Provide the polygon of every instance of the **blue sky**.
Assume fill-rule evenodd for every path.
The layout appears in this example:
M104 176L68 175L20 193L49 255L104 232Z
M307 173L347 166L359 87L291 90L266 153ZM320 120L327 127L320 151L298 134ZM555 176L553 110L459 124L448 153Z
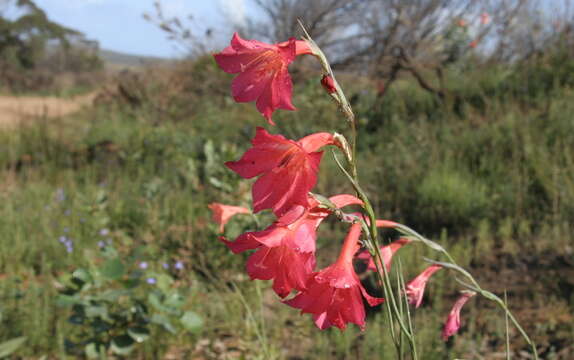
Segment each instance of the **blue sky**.
M98 40L101 48L141 55L150 55L166 57L175 57L184 55L175 45L166 39L166 35L153 24L143 19L142 14L146 12L154 14L153 0L36 0L37 5L44 9L50 19L69 27L82 31L90 39ZM185 17L190 14L194 16L197 28L215 27L219 29L228 28L225 13L237 22L244 21L245 11L244 0L161 0L162 7L166 15Z

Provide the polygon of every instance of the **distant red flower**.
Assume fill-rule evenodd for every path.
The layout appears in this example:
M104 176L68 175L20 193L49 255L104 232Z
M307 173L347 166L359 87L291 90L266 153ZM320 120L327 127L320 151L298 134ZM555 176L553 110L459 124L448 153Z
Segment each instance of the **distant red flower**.
M306 42L292 38L288 41L276 44L268 44L255 40L244 40L235 32L230 45L214 56L217 63L226 73L239 74L232 82L232 94L236 102L247 102L256 101L257 110L273 125L272 114L277 109L296 110L291 101L292 93L292 81L288 71L288 65L299 55L312 53Z
M265 129L258 127L252 142L253 147L246 151L240 160L225 163L226 166L244 178L251 178L260 176L253 186L252 191L254 210L255 214L264 209L272 209L276 215L280 216L295 205L300 205L308 208L308 193L316 184L322 152L316 152L323 146L335 144L333 136L327 133L316 133L303 138L298 141L289 140L280 135L271 135Z
M248 209L243 207L226 205L219 203L214 202L208 205L209 209L213 212L212 217L215 222L220 225L219 228L219 232L223 234L225 223L226 225L230 218L237 214L248 214L252 212Z
M469 45L470 47L474 49L475 48L478 46L478 41L476 40L474 40L470 42Z
M363 296L371 306L376 306L385 300L370 296L361 284L359 279L353 268L353 256L360 247L358 241L361 230L361 224L353 224L346 238L341 252L336 262L330 266L311 275L306 285L307 289L285 303L293 307L300 309L302 313L311 313L317 327L324 329L334 326L345 330L347 323L353 323L364 329L365 323L365 311L363 303Z
M480 17L480 22L482 25L486 25L490 23L491 19L489 14L487 12L483 12Z
M448 316L442 331L442 337L445 342L450 337L457 333L461 325L460 316L460 312L465 303L473 296L477 293L470 291L463 291L461 295L455 303Z
M399 239L385 246L382 246L380 249L381 256L385 265L387 272L390 272L393 255L403 246L412 241L404 237ZM368 260L368 270L377 271L374 261L369 252L366 250L357 255L357 259Z
M336 88L334 80L330 75L323 75L322 79L321 80L321 84L326 91L330 94L334 93L336 92Z
M252 279L269 280L273 279L273 289L281 297L287 296L293 289L302 290L306 289L306 283L315 266L315 258L316 230L320 224L330 213L327 209L320 207L318 202L310 197L311 208L305 208L301 206L296 206L286 213L265 230L245 233L241 235L233 242L222 239L229 248L235 253L240 253L247 250L258 249L255 253L250 256L247 263L247 271ZM338 195L330 198L331 202L338 208L354 204L362 204L360 200L350 195Z
M457 22L457 26L461 27L462 28L466 27L468 25L467 21L463 19L459 19Z
M421 305L423 297L426 284L431 276L443 267L435 264L428 267L421 273L406 285L406 294L408 298L409 303L417 308Z

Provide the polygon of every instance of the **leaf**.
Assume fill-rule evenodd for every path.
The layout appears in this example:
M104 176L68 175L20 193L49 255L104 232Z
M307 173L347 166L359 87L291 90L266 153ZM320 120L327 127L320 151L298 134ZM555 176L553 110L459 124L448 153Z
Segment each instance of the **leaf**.
M92 278L90 274L86 269L80 268L78 269L76 269L72 274L73 277L78 279L85 283L91 282L92 280Z
M126 335L121 335L113 338L111 342L111 350L116 354L125 356L130 354L134 348L135 342L130 336Z
M86 345L84 350L86 355L89 359L95 359L100 358L100 351L104 346L101 344L94 342L90 342L90 343Z
M78 304L81 304L82 302L77 296L73 296L61 294L59 294L56 298L56 305L58 306L67 307Z
M105 320L111 320L108 315L108 311L107 306L103 305L88 305L90 306L85 306L84 311L85 309L85 315L90 318L93 318L98 317Z
M150 336L150 330L144 327L132 327L128 329L128 335L132 338L137 342L140 343L146 341Z
M12 339L2 343L0 343L0 358L3 358L8 356L15 352L27 339L27 338L23 336L24 337L20 337Z
M173 334L177 333L175 328L171 323L168 318L163 315L159 314L154 314L151 318L151 322L158 325L162 326L163 328Z
M157 310L171 315L180 316L182 311L174 307L165 305L160 295L156 292L153 292L148 295L148 300L151 305Z
M117 280L121 278L125 272L125 267L121 260L117 258L113 259L108 259L103 265L100 270L102 275L106 278L113 280Z
M189 331L193 333L197 333L198 332L202 329L204 322L202 318L194 312L192 311L188 311L184 313L184 314L180 319L180 321L185 328Z
M180 308L184 305L185 301L185 297L182 296L182 295L177 292L172 292L174 293L169 294L163 302L165 306L176 308Z

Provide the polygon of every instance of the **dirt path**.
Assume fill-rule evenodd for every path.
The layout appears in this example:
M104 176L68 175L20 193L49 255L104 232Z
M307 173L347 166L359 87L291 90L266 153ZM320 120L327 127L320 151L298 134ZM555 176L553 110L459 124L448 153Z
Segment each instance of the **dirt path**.
M7 129L17 127L25 122L38 117L55 118L73 113L79 110L84 106L90 106L97 95L96 91L88 94L69 98L46 97L26 96L19 97L13 96L0 96L0 129Z

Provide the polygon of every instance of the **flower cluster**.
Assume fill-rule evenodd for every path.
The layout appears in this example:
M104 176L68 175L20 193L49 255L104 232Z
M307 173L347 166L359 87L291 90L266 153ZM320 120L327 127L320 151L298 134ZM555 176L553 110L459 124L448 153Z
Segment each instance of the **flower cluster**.
M257 127L249 149L236 161L229 161L225 165L242 178L255 180L252 187L252 211L244 207L213 203L209 205L215 222L219 224L219 232L223 234L226 223L236 214L250 214L270 209L276 219L264 230L245 232L232 241L222 235L220 239L234 254L252 251L247 261L246 270L251 279L270 280L274 291L286 304L311 315L317 327L323 330L334 326L343 330L350 322L365 329L365 300L371 307L381 304L385 299L369 295L363 286L354 268L354 259L365 261L368 270L390 272L393 254L413 240L405 236L375 251L381 255L377 264L368 250L360 251L362 230L375 221L374 227L396 227L397 223L353 213L344 213L343 208L353 205L365 207L366 203L353 195L341 194L326 198L311 193L316 184L324 147L331 146L339 148L348 159L352 157L346 141L341 135L322 132L311 134L298 140L292 140L278 134L272 134L262 127ZM214 56L217 63L225 72L237 74L232 84L232 95L237 102L256 102L256 107L272 126L272 115L278 109L295 110L292 101L292 81L287 68L299 54L314 54L310 43L293 39L277 44L267 44L253 40L245 40L235 33L230 46ZM322 269L316 269L316 253L317 229L330 214L334 214L350 226L336 261ZM405 293L410 303L418 308L421 304L426 284L433 273L441 269L441 265L432 265L407 285ZM457 331L460 322L458 313L467 297L457 303L445 327L445 338ZM326 92L337 100L341 90L331 74L324 74L321 83Z

